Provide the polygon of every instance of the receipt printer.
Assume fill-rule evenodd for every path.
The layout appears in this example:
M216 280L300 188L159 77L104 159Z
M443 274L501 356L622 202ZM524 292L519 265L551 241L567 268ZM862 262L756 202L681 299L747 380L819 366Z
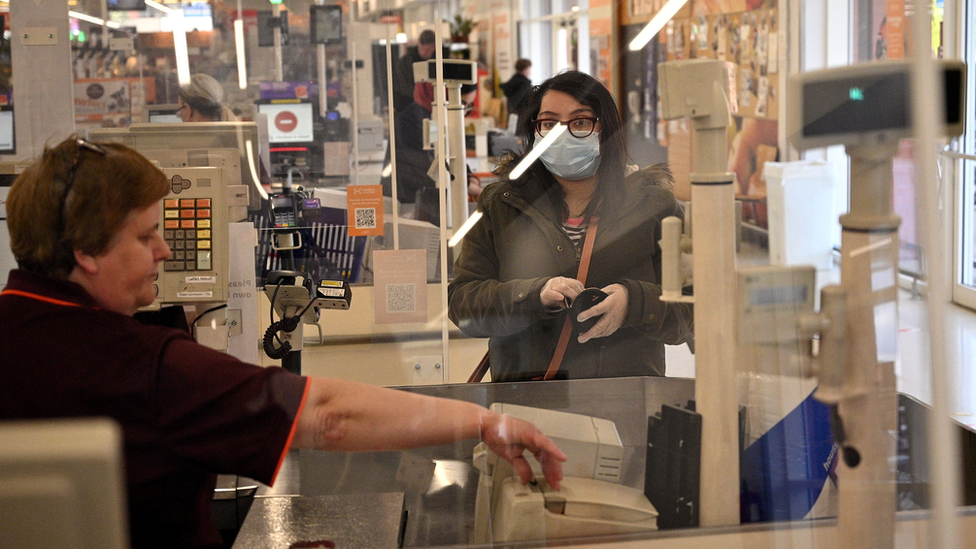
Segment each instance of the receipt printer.
M531 422L554 441L569 458L563 465L564 476L558 491L548 486L537 463L531 459L535 480L524 486L511 465L480 444L474 450L474 465L480 472L472 543L490 543L646 532L656 530L658 513L641 490L618 484L623 448L613 422L603 419L556 411L507 404L495 403L490 407L494 411Z

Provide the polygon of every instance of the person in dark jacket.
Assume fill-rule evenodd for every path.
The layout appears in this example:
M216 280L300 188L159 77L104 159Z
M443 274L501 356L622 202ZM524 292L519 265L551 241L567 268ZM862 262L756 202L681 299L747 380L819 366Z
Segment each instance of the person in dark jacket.
M432 118L434 95L433 85L429 83L417 83L414 92L414 102L395 117L395 132L397 180L397 200L401 203L414 203L419 190L436 187L436 182L428 174L434 159L434 150L424 148L423 129L424 121ZM392 170L386 169L391 163L390 147L387 147L383 174L381 179L384 195L392 197ZM472 107L477 90L476 85L462 85L460 90L461 100L467 114Z
M435 44L436 36L433 30L427 29L420 33L417 48L408 48L407 53L398 60L393 75L394 97L394 108L396 113L403 112L414 100L414 90L415 82L413 68L414 63L431 59L434 55L436 48Z
M508 108L510 112L517 113L523 102L532 90L532 84L529 75L532 64L530 60L523 58L517 60L515 67L516 72L509 80L502 85L502 90L508 101Z
M627 175L627 154L617 108L611 95L601 83L586 74L574 71L559 74L540 85L530 99L517 129L526 153L559 125L568 127L519 178L511 181L509 175L522 157L510 156L499 171L503 181L487 186L478 201L482 217L464 237L448 291L449 316L466 335L488 338L492 381L536 380L547 370L568 311L567 306L585 287L576 277L586 233L599 217L586 286L603 290L609 297L579 315L579 320L597 319L595 326L570 338L559 372L562 377L580 378L666 374L664 344L678 345L693 340L693 311L690 304L661 302L661 260L659 244L662 218L684 215L671 190L672 178L665 165L650 166Z

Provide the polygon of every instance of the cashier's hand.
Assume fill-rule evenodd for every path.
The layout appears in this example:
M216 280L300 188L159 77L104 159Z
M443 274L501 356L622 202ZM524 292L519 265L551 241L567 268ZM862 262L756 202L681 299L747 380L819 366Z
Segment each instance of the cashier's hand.
M580 343L584 343L594 338L609 336L621 327L626 317L628 305L628 291L626 287L620 284L612 284L601 289L609 295L606 299L590 308L582 311L577 318L581 322L594 317L602 316L590 330L579 335L578 339Z
M550 486L558 490L560 481L563 477L562 472L562 464L567 458L548 437L532 424L509 416L491 412L482 420L481 431L481 440L495 453L510 462L524 484L530 482L533 478L531 467L524 456L524 451L528 450L541 465L543 474Z
M578 280L559 276L548 279L541 291L540 296L542 306L548 310L560 310L568 307L567 303L572 301L584 288L583 283Z

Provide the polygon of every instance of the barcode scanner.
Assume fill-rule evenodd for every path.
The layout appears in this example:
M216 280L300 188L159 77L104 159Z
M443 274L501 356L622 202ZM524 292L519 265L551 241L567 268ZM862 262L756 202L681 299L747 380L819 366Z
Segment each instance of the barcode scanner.
M580 313L605 300L609 295L605 292L596 288L588 288L579 293L573 301L570 307L570 316L573 326L575 332L581 334L591 329L597 322L601 315L593 317L581 322L577 320Z

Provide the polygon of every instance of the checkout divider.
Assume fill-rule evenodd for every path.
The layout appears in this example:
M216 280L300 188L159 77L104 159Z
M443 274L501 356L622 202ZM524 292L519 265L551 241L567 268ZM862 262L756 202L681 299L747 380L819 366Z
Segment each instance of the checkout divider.
M471 463L476 441L470 440L448 445L398 452L347 453L300 450L290 457L297 460L298 495L257 497L233 547L237 549L267 546L268 532L274 531L275 540L291 543L328 538L338 546L355 547L363 534L356 529L399 529L394 547L446 547L469 546L474 524L479 471ZM664 407L685 407L694 397L694 380L682 378L640 377L537 382L462 384L402 387L407 391L474 402L486 406L499 402L569 412L614 421L623 447L619 484L644 490L649 418L659 415ZM572 545L655 547L744 547L761 542L763 547L839 547L834 517L793 521L767 522L720 528L664 528L652 533L541 542L505 543L505 547ZM904 547L924 547L929 478L925 457L927 407L912 398L900 394L897 466L899 512L897 535L912 541ZM976 506L976 432L959 425L965 469L962 503ZM976 508L961 509L963 531L976 531ZM348 508L361 515L349 521ZM291 498L287 504L275 498Z

